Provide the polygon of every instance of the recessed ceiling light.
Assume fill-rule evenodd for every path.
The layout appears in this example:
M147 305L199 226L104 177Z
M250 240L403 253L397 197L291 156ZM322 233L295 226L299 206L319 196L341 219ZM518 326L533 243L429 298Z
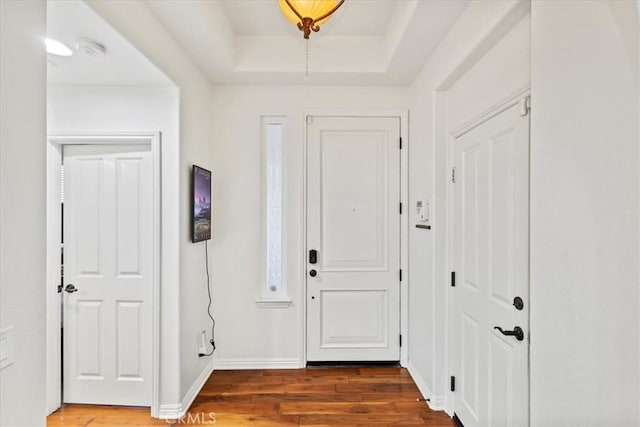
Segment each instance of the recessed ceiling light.
M60 42L56 40L48 38L45 38L45 44L47 53L59 56L69 56L73 55L72 49Z

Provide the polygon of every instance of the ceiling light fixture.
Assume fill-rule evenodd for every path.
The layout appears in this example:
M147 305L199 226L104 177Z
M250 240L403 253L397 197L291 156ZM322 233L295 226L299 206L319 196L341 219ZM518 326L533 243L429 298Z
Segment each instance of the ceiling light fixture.
M346 0L279 0L279 4L281 11L286 19L297 25L298 29L303 32L303 36L305 40L305 76L304 80L308 82L309 74L309 38L311 31L318 32L320 29L320 25L329 20L331 16Z
M73 55L73 50L63 43L53 39L45 38L45 45L47 53L59 56L69 56Z
M298 29L302 31L305 39L309 39L310 31L318 32L320 29L319 25L324 24L339 7L343 4L345 0L279 0L279 6L284 16L291 22L297 25Z

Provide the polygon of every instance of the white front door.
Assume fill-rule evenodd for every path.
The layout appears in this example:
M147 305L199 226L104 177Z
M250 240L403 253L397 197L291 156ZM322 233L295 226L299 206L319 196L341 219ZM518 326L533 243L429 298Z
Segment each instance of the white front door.
M452 289L454 297L454 337L455 413L465 427L519 427L528 425L528 342L529 283L528 279L529 213L529 114L522 115L520 106L516 105L492 118L455 140L455 285ZM504 335L497 327L510 334L520 328L524 336ZM522 300L522 306L516 300L516 296Z
M400 118L344 117L313 117L308 127L307 234L307 250L316 252L315 261L307 253L307 361L398 361L400 357L400 281L399 277L400 259L400 146Z
M64 284L67 289L63 292L64 310L63 355L63 402L147 406L151 405L152 325L153 208L153 190L152 157L149 145L65 145L63 154L65 174L64 189Z

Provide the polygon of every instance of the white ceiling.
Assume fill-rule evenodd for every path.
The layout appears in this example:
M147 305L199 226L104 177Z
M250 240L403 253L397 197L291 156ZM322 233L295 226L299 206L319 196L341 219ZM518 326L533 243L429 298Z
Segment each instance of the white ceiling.
M346 0L344 4L322 28L319 33L312 33L309 45L310 84L362 85L405 85L409 83L466 6L469 0ZM305 68L305 42L301 32L281 14L277 0L219 0L215 1L181 0L145 0L151 10L214 83L279 84L299 84L304 82Z
M47 79L49 85L100 85L165 86L174 84L124 38L117 32L81 0L47 1L47 36L64 43L75 51L74 56L64 57L48 55ZM83 39L91 40L106 46L106 56L89 56L76 49L77 43Z
M312 33L309 43L309 78L305 80L305 42L301 32L281 15L277 0L144 0L151 11L187 52L204 73L216 84L303 84L366 85L408 85L466 6L469 0L348 0L317 33ZM69 58L55 58L56 66L49 66L49 84L104 85L171 85L170 81L121 36L80 0L48 1L48 35L73 47L80 38L92 39L106 45L107 55L103 57L92 57L79 53Z

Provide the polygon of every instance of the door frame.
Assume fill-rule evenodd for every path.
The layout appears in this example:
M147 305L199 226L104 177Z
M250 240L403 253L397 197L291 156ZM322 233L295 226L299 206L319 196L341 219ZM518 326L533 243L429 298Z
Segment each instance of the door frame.
M47 414L54 412L62 405L62 368L61 327L62 318L60 298L57 288L60 279L61 257L60 245L62 230L61 224L62 218L60 207L62 147L68 145L149 145L152 153L153 209L153 253L151 315L152 319L152 378L151 415L159 410L160 363L159 336L160 315L159 310L160 284L161 278L160 274L161 214L160 206L161 198L160 190L161 176L160 156L161 132L148 132L144 133L133 132L129 133L68 133L47 135L47 182L46 186L47 198L46 272L46 330Z
M303 153L303 202L302 217L303 251L300 281L303 287L301 295L301 308L300 312L301 336L302 353L301 367L305 367L307 363L307 311L306 307L307 295L307 216L308 146L309 137L308 132L308 116L316 117L397 118L400 124L400 137L402 141L402 148L400 152L400 200L404 208L400 218L400 268L404 272L400 286L400 333L403 338L400 350L400 364L405 368L408 364L409 331L408 324L408 306L409 288L408 249L409 222L408 163L409 148L408 121L408 111L399 109L305 109L303 113L304 144Z
M456 139L519 103L526 98L530 98L531 94L530 84L506 96L503 100L484 110L470 120L453 129L449 130L447 136L447 172L450 174L455 166L455 147ZM447 319L447 336L446 351L447 377L454 375L455 361L455 339L457 338L455 324L454 313L456 298L455 289L447 285L446 295ZM449 223L447 230L447 265L448 271L455 271L455 240L456 236L455 221L455 185L449 175L447 187L447 201L446 206ZM447 388L447 413L451 415L455 414L455 393ZM530 342L528 338L531 326L529 309L528 325L526 329L528 358L530 354ZM530 306L530 279L528 275L527 302ZM530 377L530 366L527 366L527 376ZM528 404L530 416L530 392ZM529 135L529 147L532 139ZM529 170L529 186L531 172ZM528 386L530 391L530 378Z

